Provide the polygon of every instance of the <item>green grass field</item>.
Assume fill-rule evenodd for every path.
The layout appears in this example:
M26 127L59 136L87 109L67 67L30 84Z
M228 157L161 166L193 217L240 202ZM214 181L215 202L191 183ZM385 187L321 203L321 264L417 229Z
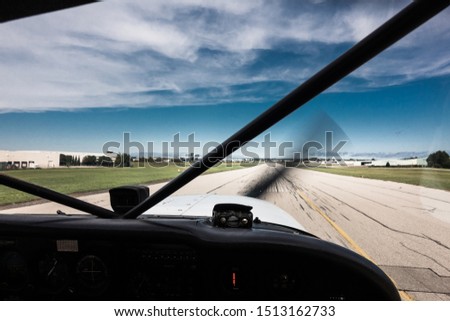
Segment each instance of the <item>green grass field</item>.
M313 170L334 174L383 180L416 185L450 191L450 170L443 169L421 168L397 168L359 167L320 167L316 168L309 168Z
M83 193L107 190L111 188L124 185L141 184L147 184L166 181L178 175L184 168L172 165L161 167L154 167L110 168L64 168L32 170L24 170L4 171L0 173L4 174L42 186L66 194ZM30 201L38 199L37 197L0 185L0 205L7 205ZM244 168L238 165L221 164L208 170L206 173L211 173L228 170Z

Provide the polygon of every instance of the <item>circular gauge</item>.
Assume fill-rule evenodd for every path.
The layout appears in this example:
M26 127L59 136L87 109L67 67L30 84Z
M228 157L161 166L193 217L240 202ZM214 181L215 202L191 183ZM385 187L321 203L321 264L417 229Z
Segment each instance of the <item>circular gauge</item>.
M105 264L99 257L92 255L87 255L78 262L76 270L78 279L81 285L87 290L102 290L107 285L108 281L108 273L107 268Z
M0 289L2 288L8 290L18 291L24 288L28 282L28 270L27 263L25 259L20 253L13 251L4 254L0 261Z
M68 282L69 278L69 270L67 265L62 259L54 257L49 256L41 260L38 264L38 268L40 279L44 288L51 292L58 292L64 289Z

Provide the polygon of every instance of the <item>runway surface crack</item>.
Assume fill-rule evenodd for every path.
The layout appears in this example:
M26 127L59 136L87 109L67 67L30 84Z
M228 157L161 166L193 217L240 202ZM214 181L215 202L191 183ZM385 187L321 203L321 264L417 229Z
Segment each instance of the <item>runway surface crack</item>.
M378 220L366 213L341 200L337 198L332 195L322 191L323 193L336 200L337 201L342 203L371 220L375 222L385 228L393 232L399 233L416 237L424 239L428 239L422 235L420 235L404 231L399 230L391 227Z
M437 261L437 260L430 256L413 249L407 246L402 242L400 242L400 245L409 250L415 253L427 258L435 263L447 271L450 272L450 270L445 266Z

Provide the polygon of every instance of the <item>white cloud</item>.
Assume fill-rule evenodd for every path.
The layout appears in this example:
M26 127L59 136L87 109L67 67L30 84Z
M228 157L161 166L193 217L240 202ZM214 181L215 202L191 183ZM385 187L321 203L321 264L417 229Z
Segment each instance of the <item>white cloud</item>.
M237 97L231 86L261 81L302 81L327 62L321 46L331 47L356 42L396 12L402 6L398 2L382 3L362 1L346 2L341 7L329 2L320 1L290 3L266 1L203 1L199 0L177 1L134 1L114 0L12 22L0 25L0 112L15 110L37 110L105 106L141 106L210 103L213 98L219 101L247 100L255 97ZM407 81L418 78L449 74L449 13L445 12L371 63L356 72L355 76L370 80L369 86L381 86ZM291 62L270 60L260 63L260 51L291 52L299 58ZM205 88L217 88L213 96L204 97L193 94ZM295 52L294 46L302 48L302 53ZM161 98L160 91L169 93ZM258 67L251 68L254 63L259 63Z

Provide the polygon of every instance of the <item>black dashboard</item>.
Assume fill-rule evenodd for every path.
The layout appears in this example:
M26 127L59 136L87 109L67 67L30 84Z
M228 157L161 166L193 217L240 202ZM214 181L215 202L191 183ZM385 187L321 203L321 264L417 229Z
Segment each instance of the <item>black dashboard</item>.
M155 217L142 217L135 220L113 219L103 219L86 216L28 215L0 215L0 299L5 300L398 300L399 296L395 287L386 275L375 265L351 251L297 230L260 222L254 223L252 229L224 228L214 226L209 218Z

